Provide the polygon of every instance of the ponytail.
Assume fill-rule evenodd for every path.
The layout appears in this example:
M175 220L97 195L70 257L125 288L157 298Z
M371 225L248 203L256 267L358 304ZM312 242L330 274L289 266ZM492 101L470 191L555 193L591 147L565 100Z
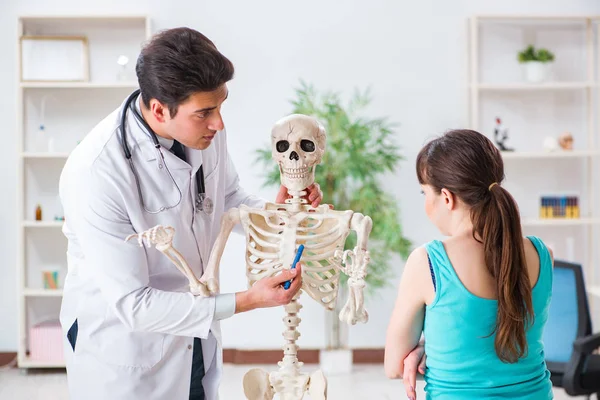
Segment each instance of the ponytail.
M470 209L474 239L483 244L486 265L495 282L498 300L498 307L495 327L490 336L495 333L495 352L503 362L514 363L527 354L526 331L534 317L530 280L526 266L523 239L518 208L514 199L500 184L504 177L504 166L502 156L499 150L484 134L470 130L452 130L426 144L417 155L416 170L419 183L430 185L438 194L444 188L454 194Z
M495 280L498 300L498 306L495 333L495 350L498 356L502 361L510 363L516 362L527 353L526 329L533 318L532 291L528 272L526 267L524 247L518 207L510 193L496 183L489 186L489 195L487 201L482 202L480 207L472 208L473 234L475 238L480 237L484 247L485 262L489 271Z

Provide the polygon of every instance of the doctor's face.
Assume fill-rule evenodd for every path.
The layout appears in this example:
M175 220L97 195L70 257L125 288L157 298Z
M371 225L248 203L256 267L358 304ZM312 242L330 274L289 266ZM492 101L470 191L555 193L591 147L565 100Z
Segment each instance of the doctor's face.
M167 107L165 110L168 116L164 119L164 133L187 147L200 150L208 148L218 131L224 130L224 125L221 113L221 107L228 95L228 90L225 84L214 91L210 92L198 92L193 94L184 102L179 105L177 112L173 118L170 118Z

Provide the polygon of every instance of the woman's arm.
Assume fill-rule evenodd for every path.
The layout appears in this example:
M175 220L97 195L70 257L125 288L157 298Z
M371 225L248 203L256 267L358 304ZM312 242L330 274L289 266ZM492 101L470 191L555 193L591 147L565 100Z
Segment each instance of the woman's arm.
M395 306L388 326L386 340L384 366L387 377L393 379L403 378L404 373L404 360L418 344L423 328L426 300L427 294L433 292L433 285L429 271L427 253L424 247L420 247L413 251L406 262L399 286Z

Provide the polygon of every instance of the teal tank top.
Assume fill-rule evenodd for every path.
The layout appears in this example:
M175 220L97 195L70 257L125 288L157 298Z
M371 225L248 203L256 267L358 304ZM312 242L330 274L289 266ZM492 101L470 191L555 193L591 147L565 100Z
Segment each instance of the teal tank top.
M553 398L550 375L545 362L542 333L547 320L552 288L553 268L549 251L539 237L527 236L534 245L540 258L540 271L538 280L532 290L532 298L535 320L526 333L528 348L527 355L514 364L502 362L496 355L494 345L495 334L491 334L495 326L497 310L497 300L485 299L474 295L462 284L450 262L442 242L435 240L424 245L428 254L436 291L434 300L426 309L424 323L425 351L427 356L425 376L427 399L439 400L502 399L544 400Z

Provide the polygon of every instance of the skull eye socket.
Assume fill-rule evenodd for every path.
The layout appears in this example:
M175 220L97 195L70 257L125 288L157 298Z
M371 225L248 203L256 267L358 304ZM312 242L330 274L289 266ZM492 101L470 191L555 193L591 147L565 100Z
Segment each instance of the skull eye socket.
M315 150L315 143L309 140L301 140L300 146L303 151L308 152L314 152Z
M281 153L285 152L289 149L290 145L288 141L284 140L283 140L276 142L276 147L277 151Z

